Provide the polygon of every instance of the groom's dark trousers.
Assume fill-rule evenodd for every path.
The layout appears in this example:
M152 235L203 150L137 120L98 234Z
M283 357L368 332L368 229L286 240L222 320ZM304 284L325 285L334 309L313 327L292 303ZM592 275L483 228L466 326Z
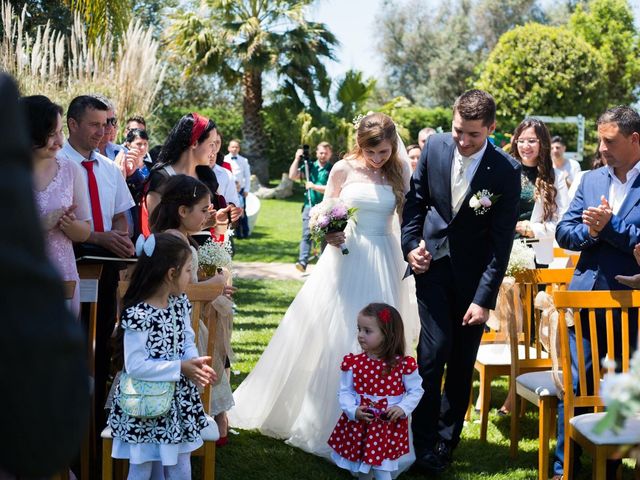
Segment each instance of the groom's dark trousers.
M484 325L462 326L461 320L473 299L473 293L461 291L455 283L449 256L430 263L429 275L416 275L416 282L421 328L418 349L419 372L423 380L424 395L419 405L413 413L412 424L421 428L414 428L414 442L417 450L430 448L440 439L457 444L463 425L463 418L469 402L474 362L483 332ZM447 365L445 382L441 394L442 380L445 364ZM432 407L440 404L440 409Z
M455 448L458 443L469 398L474 364L484 325L462 326L462 319L472 303L487 309L494 308L498 291L507 266L517 220L521 178L519 164L505 153L488 143L457 212L452 207L452 165L456 146L451 134L437 134L430 137L413 176L403 211L402 246L405 257L424 240L427 249L435 258L426 272L415 276L421 326L418 350L418 363L425 393L413 414L412 425L417 456L430 449L440 440ZM470 199L480 191L494 198L487 210L475 210L470 204ZM441 384L446 365L446 379L441 392Z

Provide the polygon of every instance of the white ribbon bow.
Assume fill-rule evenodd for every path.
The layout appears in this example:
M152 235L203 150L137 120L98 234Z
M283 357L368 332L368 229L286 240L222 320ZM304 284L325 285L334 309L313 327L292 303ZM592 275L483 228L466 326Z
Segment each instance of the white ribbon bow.
M135 246L136 254L139 258L144 251L147 257L152 257L156 244L155 236L152 233L148 238L144 239L146 238L142 234L137 238Z

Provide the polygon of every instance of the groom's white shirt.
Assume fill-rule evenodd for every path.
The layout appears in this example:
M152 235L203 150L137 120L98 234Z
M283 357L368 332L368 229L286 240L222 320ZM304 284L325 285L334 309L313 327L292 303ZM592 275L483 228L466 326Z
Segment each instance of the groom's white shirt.
M463 177L462 181L465 194L463 195L461 202L465 198L471 182L477 170L481 160L487 148L488 140L485 140L483 147L477 152L469 157L470 161L462 173ZM454 149L454 157L451 166L451 176L452 202L451 209L455 216L462 203L455 204L453 188L457 181L460 169L458 167L463 158L456 145ZM433 256L433 261L450 255L448 237L436 252L431 252Z
M469 157L471 159L467 167L463 173L463 179L464 191L467 191L472 180L476 172L480 162L487 148L488 140L485 140L483 147L477 152ZM451 182L452 194L453 192L453 187L458 178L459 168L457 168L463 157L458 150L457 145L454 151L454 158L451 167ZM453 205L453 194L452 197L452 211L457 212L460 206L460 205ZM466 197L466 192L462 197Z

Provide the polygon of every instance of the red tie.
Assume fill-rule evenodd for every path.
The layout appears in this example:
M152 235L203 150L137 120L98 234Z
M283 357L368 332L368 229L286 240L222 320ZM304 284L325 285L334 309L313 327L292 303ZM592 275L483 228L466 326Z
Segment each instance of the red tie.
M93 172L94 162L90 160L82 162L83 167L87 170L88 178L89 193L91 205L94 229L95 232L104 232L103 220L97 183L94 171Z

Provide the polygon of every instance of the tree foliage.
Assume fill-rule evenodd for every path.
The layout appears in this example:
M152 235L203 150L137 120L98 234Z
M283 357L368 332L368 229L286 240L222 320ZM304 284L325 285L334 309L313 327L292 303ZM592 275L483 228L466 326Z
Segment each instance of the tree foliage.
M340 102L340 106L336 113L341 117L348 120L354 118L360 112L364 105L371 96L377 82L373 79L364 79L361 71L349 70L339 83L336 94L336 99Z
M281 89L302 106L306 104L312 111L320 111L315 94L327 97L331 82L322 63L322 59L333 59L333 47L338 43L335 37L324 24L306 21L304 13L311 0L298 1L290 0L271 0L258 2L250 0L206 0L206 7L199 10L182 12L172 26L172 42L177 53L192 62L190 73L206 72L219 74L229 85L240 83L242 87L243 107L243 145L254 170L262 182L267 182L269 160L266 156L267 143L261 111L263 107L263 73L274 72L281 83Z
M633 14L629 4L626 0L590 0L587 5L579 4L569 21L569 28L583 38L599 51L603 60L608 84L604 92L606 96L605 103L609 105L633 103L637 98L637 87L640 82L639 37L638 32L634 24Z
M388 85L391 95L405 97L413 102L429 106L450 106L457 96L473 83L476 67L481 64L502 34L517 25L521 25L530 20L542 18L542 13L536 6L536 0L457 0L442 3L435 9L432 0L409 0L400 5L396 2L386 2L376 21L382 25L382 35L379 45L387 71Z
M498 117L513 126L528 114L553 115L596 115L604 109L606 81L604 73L604 64L598 51L579 36L565 28L545 26L532 23L512 30L502 36L487 60L476 86L489 92L495 97L498 109Z
M88 39L92 43L108 34L118 37L125 32L131 18L132 8L134 4L133 0L65 0L65 3L71 7L72 11L80 14L84 20L86 26Z

